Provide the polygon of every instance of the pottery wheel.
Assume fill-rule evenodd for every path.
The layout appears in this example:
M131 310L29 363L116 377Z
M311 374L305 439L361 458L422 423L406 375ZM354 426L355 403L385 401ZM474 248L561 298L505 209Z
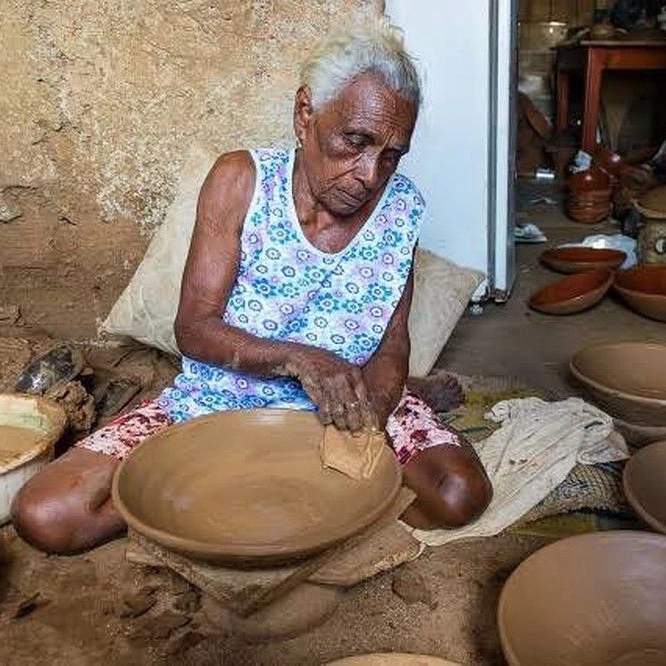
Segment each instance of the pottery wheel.
M320 552L358 532L374 522L395 499L401 483L401 473L391 449L386 448L373 475L367 480L354 480L334 470L322 468L318 447L324 430L313 413L284 410L226 411L199 418L170 428L150 438L133 452L119 468L114 479L113 498L119 511L130 526L140 534L170 549L200 560L239 566L260 566L283 563Z

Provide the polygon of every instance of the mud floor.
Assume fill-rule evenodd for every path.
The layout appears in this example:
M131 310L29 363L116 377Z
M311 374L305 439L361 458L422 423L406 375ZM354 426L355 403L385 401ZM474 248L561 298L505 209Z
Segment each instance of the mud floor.
M215 608L180 579L161 570L125 563L123 539L84 555L63 558L43 556L19 540L10 526L0 529L0 632L0 663L15 665L34 664L220 664L241 665L320 664L347 655L376 651L405 651L436 654L465 664L503 664L495 622L496 605L501 586L516 565L546 542L542 539L510 534L428 550L405 570L380 575L347 592L339 609L326 623L305 636L267 645L250 645L233 636L215 613ZM531 291L556 276L537 264L542 245L518 247L516 288L507 305L486 305L481 316L464 315L438 364L464 374L514 376L564 396L574 391L567 381L566 363L570 354L583 345L605 340L634 339L663 339L663 325L636 316L611 297L587 313L556 319L528 311L525 301ZM0 331L0 388L8 389L25 361L54 342L11 325ZM617 232L617 228L587 227L567 222L555 206L537 206L529 213L548 235L551 244L599 232ZM146 385L167 381L174 368L166 360L140 356L122 370L139 377Z

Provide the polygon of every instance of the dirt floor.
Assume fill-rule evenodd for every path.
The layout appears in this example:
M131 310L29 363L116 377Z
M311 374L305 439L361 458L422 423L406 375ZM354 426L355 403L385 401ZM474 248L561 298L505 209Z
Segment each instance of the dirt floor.
M0 623L3 639L0 643L0 662L7 664L198 664L321 664L346 655L380 651L402 651L435 654L465 664L503 664L495 622L498 595L507 576L526 556L546 543L547 539L509 534L430 549L407 567L422 577L425 591L418 602L395 594L393 583L399 571L380 575L346 592L340 608L326 623L304 636L266 645L247 644L233 635L216 614L214 607L179 578L148 566L129 565L124 558L125 539L115 541L83 556L50 558L25 545L8 525L0 531ZM537 286L557 277L538 264L538 255L547 246L599 232L616 233L618 228L588 227L571 223L553 205L539 205L523 210L549 237L548 245L520 245L517 251L516 285L511 300L503 305L485 304L482 315L464 315L438 364L459 373L519 377L531 385L564 396L575 391L567 382L566 364L571 353L584 345L605 340L638 339L663 340L664 325L638 317L611 297L587 313L557 319L529 311L525 299ZM10 326L0 330L0 389L10 387L20 368L34 353L53 343L33 332ZM131 366L142 383L163 381L175 371L169 362L147 354Z

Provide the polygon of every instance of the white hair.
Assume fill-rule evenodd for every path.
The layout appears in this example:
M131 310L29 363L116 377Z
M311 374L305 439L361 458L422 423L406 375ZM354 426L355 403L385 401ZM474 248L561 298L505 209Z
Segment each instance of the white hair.
M410 55L405 50L401 31L384 18L374 23L367 24L334 34L317 46L301 69L301 86L309 86L314 110L336 98L344 86L362 74L370 72L378 74L390 88L413 102L418 109L421 102L421 96L419 76Z

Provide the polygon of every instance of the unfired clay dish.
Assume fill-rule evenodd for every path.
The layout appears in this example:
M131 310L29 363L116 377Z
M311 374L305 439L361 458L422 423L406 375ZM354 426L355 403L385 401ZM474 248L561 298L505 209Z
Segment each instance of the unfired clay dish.
M630 503L639 516L654 529L666 535L666 440L652 444L635 453L626 464L623 474L623 484L625 493Z
M15 394L0 394L0 525L10 520L10 509L13 498L25 483L45 466L53 457L55 443L60 439L67 425L67 419L64 409L57 403L39 397Z
M663 666L666 662L666 605L664 593L666 586L666 538L660 535L636 531L611 531L570 537L549 545L528 558L510 576L501 594L498 613L499 632L503 651L511 666L550 666L555 664L645 666Z
M631 308L644 316L661 321L666 321L666 266L646 265L616 272L614 280L614 288Z
M358 655L337 660L333 662L329 662L328 666L460 666L459 662L454 662L433 656L407 653L372 653L374 654Z
M666 426L666 346L657 344L637 342L616 343L596 345L581 350L574 354L570 361L570 372L583 386L597 404L611 415L632 424L647 426Z
M611 249L601 249L585 247L561 247L546 250L541 256L541 261L554 270L568 274L603 268L616 269L626 260L626 253Z
M540 289L531 296L528 303L531 308L545 314L562 315L574 314L590 308L599 302L608 290L612 282L612 271L604 268L571 275L551 283Z
M280 564L319 552L372 524L395 499L401 484L401 473L393 452L386 447L372 476L366 480L356 481L339 472L322 466L319 450L323 429L315 415L307 411L271 410L233 411L202 417L171 427L147 440L132 453L117 470L113 485L113 499L122 516L134 530L169 549L203 561L241 566L257 566Z

